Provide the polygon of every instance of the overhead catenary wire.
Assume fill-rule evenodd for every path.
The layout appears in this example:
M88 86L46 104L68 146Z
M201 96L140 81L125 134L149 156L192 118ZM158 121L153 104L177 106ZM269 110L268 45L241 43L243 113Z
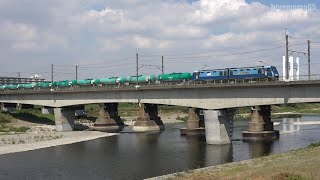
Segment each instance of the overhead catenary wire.
M183 55L187 55L202 54L213 53L227 51L239 49L249 48L245 46L240 45L242 46L236 46L226 47L230 49L222 48L217 49L202 51L197 51L185 53L183 53ZM176 53L171 53L155 54L142 54L139 56L144 57L159 57L163 56L170 57L180 56L181 54L181 52L178 52L178 54L176 50ZM256 45L259 43L253 43L251 44L246 44L249 45ZM279 45L280 43L280 42L276 44Z
M258 49L255 47L242 46L238 46L228 47L230 49L223 48L194 52L182 52L167 54L169 53L159 54L139 54L139 61L141 61L140 65L144 65L143 69L144 68L152 67L153 68L159 67L161 62L161 57L164 56L166 64L198 64L205 63L212 64L222 62L233 62L238 61L235 63L240 64L237 62L244 63L258 63L259 60L265 60L273 64L282 64L277 62L281 59L282 55L276 58L274 52L271 56L259 55L256 57L246 57L251 55L264 53L271 52L269 51L275 52L282 51L281 47L285 46L273 46L265 48ZM114 58L104 60L113 62L103 62L87 64L69 65L54 65L54 72L56 77L58 72L59 76L68 75L73 75L75 74L74 70L77 65L81 75L82 76L81 72L86 71L92 71L94 68L94 73L101 73L96 71L102 70L101 74L111 74L108 72L114 72L118 73L122 70L127 70L134 69L135 62L134 64L135 56L131 56L124 58ZM306 45L306 43L290 43L290 47L302 45ZM50 72L42 73L44 72L37 72L29 74L50 74ZM319 45L320 41L314 41L316 42L311 41L311 44ZM293 39L306 39L308 38L303 38L293 37ZM250 50L242 50L248 48L249 49L255 48L256 49ZM297 53L296 50L292 50L292 53ZM153 63L151 62L157 62L160 64ZM17 75L15 72L11 74ZM144 62L148 60L148 63ZM311 63L314 64L319 64L317 63ZM25 72L20 72L23 74ZM120 63L125 62L127 63Z
M187 59L193 59L204 58L221 57L225 57L238 55L249 54L254 53L267 51L279 49L280 50L279 48L284 47L286 46L277 46L275 47L267 48L255 50L249 51L238 52L234 53L229 53L219 54L207 55L193 56L189 56L171 57L165 57L166 61L166 63L170 62L170 60L180 60L180 59L184 61ZM299 43L301 44L294 44L290 46L302 45L304 43ZM158 60L149 60L148 58L148 61L160 61Z
M60 64L54 66L56 67L68 67L72 68L70 67L81 66L92 66L103 65L107 63L105 62L99 62L97 63L90 63L86 64L82 63L74 64ZM134 57L129 56L128 57L118 58L107 59L108 60L110 61L110 60L114 62L122 62L127 61L132 59ZM105 61L106 59L104 59L102 60Z
M143 55L143 54L139 57L158 57L165 56L167 58L176 57L183 58L182 55L188 55L205 54L214 53L230 51L238 49L242 49L247 48L249 47L242 46L240 47L236 46L237 48L232 47L228 47L231 49L226 49L212 50L196 52L184 53L177 54L179 53L173 54L159 54L147 55ZM295 46L302 45L305 43L300 43L296 44L290 44L290 46ZM285 46L280 45L273 48L278 48L283 47ZM267 47L266 49L268 49Z
M171 57L166 57L166 63L170 63L170 61L174 60L178 60L182 59L184 61L187 59L205 58L216 57L225 57L239 55L248 54L266 51L274 50L282 47L284 46L277 46L275 47L267 48L249 51L240 52L232 53L227 53L215 55L209 55L189 56L182 56L177 54L173 55L172 53ZM78 65L78 69L87 69L106 68L111 67L109 68L128 65L132 65L135 63L112 64L104 65L107 63L91 63L93 64L88 64ZM185 53L182 55L191 55L207 53L211 53L216 52L214 53L228 51L225 49L221 49L219 50L191 53ZM126 58L121 60L115 61L118 63L118 62L131 60L134 58L128 59L130 58ZM140 60L143 62L145 57L152 57L150 56L146 56L143 55L139 57L144 57L144 58ZM60 68L67 68L67 67L60 65L56 66ZM290 46L302 45L302 43L298 44L291 44ZM158 60L152 60L148 59L148 61L160 61ZM73 68L76 66L74 65L68 67ZM244 47L239 48L240 49Z
M111 67L109 68L123 66L128 65L132 65L136 63L122 63L124 64L109 65L102 66L98 66L86 67L78 66L78 69L92 69L95 68L93 69L100 68L106 68Z

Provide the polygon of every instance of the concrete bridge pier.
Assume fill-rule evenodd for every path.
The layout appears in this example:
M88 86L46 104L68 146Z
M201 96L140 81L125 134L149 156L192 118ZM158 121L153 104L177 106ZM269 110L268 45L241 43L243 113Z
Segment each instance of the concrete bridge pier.
M86 116L85 111L84 105L75 105L77 106L73 106L73 108L75 111L75 116L79 117L84 116ZM41 113L44 114L54 114L54 108L46 106L45 106L41 108Z
M94 130L115 132L121 130L124 126L124 124L122 120L118 114L118 103L107 103L103 104L99 104L100 108L99 116L96 121L95 120L94 126L92 129Z
M190 106L188 114L188 118L186 122L186 128L181 128L180 130L180 134L183 135L192 135L205 134L205 130L203 121L203 116L200 115L200 109L195 108L191 107Z
M74 130L75 113L75 109L71 106L68 107L56 108L54 108L55 124L57 132L58 131L70 131Z
M26 104L17 104L16 107L17 110L26 109L34 109L34 105Z
M17 104L15 103L2 103L0 104L1 108L1 111L10 112L12 112L16 110L17 108Z
M41 110L42 114L54 114L54 108L46 106L42 107Z
M223 109L221 110L204 110L205 129L206 141L207 144L231 144L232 132L233 119L234 113L234 109Z
M275 131L273 128L273 123L271 120L271 107L270 105L266 105L264 106L256 106L252 107L251 114L251 122L249 122L249 126L248 131L243 131L243 140L274 140L279 138L279 131Z
M132 128L132 130L138 132L155 131L164 130L165 128L164 124L163 123L158 115L158 106L155 104L146 104L142 103L138 105L140 105L138 118L137 119Z

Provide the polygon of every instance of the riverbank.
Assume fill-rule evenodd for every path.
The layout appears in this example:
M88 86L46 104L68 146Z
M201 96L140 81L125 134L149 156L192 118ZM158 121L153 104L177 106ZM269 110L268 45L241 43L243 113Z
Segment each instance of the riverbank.
M319 172L320 164L320 147L313 147L309 148L291 151L286 153L277 154L259 158L237 162L221 165L192 170L158 177L150 178L150 180L177 179L177 180L181 179L185 180L187 179L191 180L200 179L319 179L320 175L320 170Z
M19 134L5 135L0 135L0 155L5 154L34 150L39 149L55 146L70 144L85 141L96 139L98 138L112 136L117 134L113 133L109 133L94 131L81 131L63 132L47 131L43 131L43 132Z
M6 128L9 129L0 133L0 155L4 154L27 151L50 147L54 146L70 144L85 141L92 140L98 138L112 136L117 134L111 133L102 132L94 131L84 131L62 132L57 132L55 129L55 125L37 123L37 121L30 122L12 118L5 123L5 127L10 127L19 128L23 127L27 130L23 132L13 131L9 131L13 128ZM184 113L168 113L162 116L163 124L180 123L183 121L176 120L176 117L183 116L188 116ZM84 119L76 119L76 125L77 129L89 129L93 126L94 122ZM124 117L124 122L128 125L132 125L135 121L136 117Z
M298 118L302 116L303 115L320 115L320 113L319 112L307 113L288 112L279 112L281 113L277 112L279 113L273 113L271 114L271 118L274 120L284 118ZM251 113L242 113L240 114L235 114L234 119L235 120L250 120L251 118Z

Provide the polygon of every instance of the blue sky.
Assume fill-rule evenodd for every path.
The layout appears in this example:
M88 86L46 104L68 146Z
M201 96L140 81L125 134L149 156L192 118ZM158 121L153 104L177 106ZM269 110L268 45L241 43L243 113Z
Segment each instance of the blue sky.
M306 51L306 38L308 34L312 41L320 41L320 27L319 2L315 0L274 0L270 1L262 0L257 3L247 0L201 0L197 1L187 0L132 0L128 1L110 0L58 0L45 2L41 0L23 1L1 0L0 5L0 45L1 49L0 58L0 76L16 76L17 72L21 72L22 76L30 76L36 73L40 74L45 78L50 79L50 67L53 62L55 69L55 80L71 79L75 77L75 65L79 66L79 78L93 77L124 76L135 74L135 53L139 52L141 64L150 65L141 68L141 73L152 74L161 73L156 66L160 64L160 55L165 56L165 68L167 72L192 71L203 68L215 68L248 66L266 64L276 65L281 73L282 66L281 59L284 53L284 29L287 28L291 37L290 42L293 50ZM275 11L270 8L270 4L299 5L317 3L317 11L310 11L302 9L281 10ZM312 44L313 70L320 68L315 60L320 58L319 44ZM302 68L303 73L306 74L305 57L301 57L304 64ZM269 48L275 49L260 51Z
M274 4L292 5L297 5L314 4L319 5L320 3L318 0L247 0L245 1L249 3L254 2L259 2L267 5Z
M269 5L274 4L293 5L299 5L310 4L314 4L318 5L320 4L319 0L244 0L249 3L255 2L259 2L263 4ZM189 2L194 2L199 0L186 0Z

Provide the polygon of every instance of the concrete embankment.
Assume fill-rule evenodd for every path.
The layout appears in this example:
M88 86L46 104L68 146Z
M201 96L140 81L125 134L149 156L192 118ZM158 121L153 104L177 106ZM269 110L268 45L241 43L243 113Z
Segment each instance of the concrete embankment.
M45 148L55 146L70 144L85 141L96 139L98 138L112 136L117 134L113 133L109 133L94 131L75 131L71 132L55 132L33 133L20 134L8 135L4 135L0 136L0 155L3 154L13 153L33 150Z

